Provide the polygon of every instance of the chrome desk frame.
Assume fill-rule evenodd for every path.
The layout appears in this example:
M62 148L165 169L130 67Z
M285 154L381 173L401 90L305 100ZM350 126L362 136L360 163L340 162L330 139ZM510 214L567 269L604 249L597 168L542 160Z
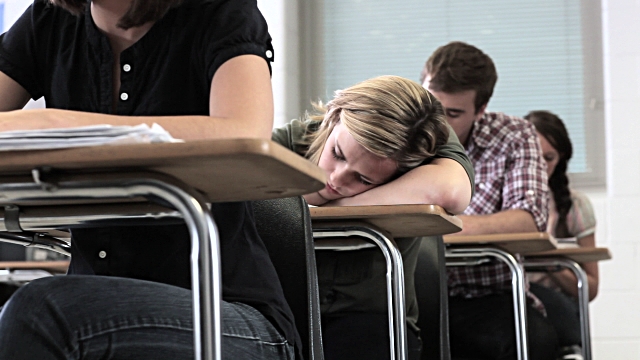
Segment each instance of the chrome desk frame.
M512 291L514 306L514 311L516 338L516 349L519 360L528 360L528 343L525 290L525 276L524 271L514 256L505 251L495 248L448 248L445 253L447 266L475 266L487 263L493 258L501 261L509 267L512 277Z
M550 267L556 267L567 268L571 270L577 278L578 296L579 311L581 331L582 347L582 353L584 360L592 360L590 337L589 310L589 288L587 275L583 268L576 262L570 259L564 258L556 258L545 258L527 259L524 263L525 268L537 270L542 269L544 270Z
M221 330L220 326L221 314L220 302L221 292L219 241L218 231L205 201L194 191L188 192L176 186L158 180L145 178L105 181L67 181L53 184L40 181L37 170L33 171L34 182L6 183L0 185L0 206L5 206L5 217L0 229L9 232L0 235L0 241L6 241L29 246L34 246L69 254L69 244L64 241L27 233L22 235L19 231L80 227L103 226L105 219L114 220L128 220L128 215L110 214L103 216L80 216L72 220L67 218L57 219L54 215L38 221L38 228L28 228L20 222L19 207L24 206L71 204L95 200L145 198L153 202L159 200L170 205L179 212L190 233L194 332L194 351L196 360L219 360L221 356Z
M372 243L379 247L385 258L387 269L386 277L390 348L390 360L406 360L408 355L407 349L405 295L403 262L401 254L395 242L380 232L364 225L339 225L333 224L313 224L313 231L314 240L330 238L357 237L362 239L354 239L347 244L338 245L316 241L315 250L349 251L373 247Z

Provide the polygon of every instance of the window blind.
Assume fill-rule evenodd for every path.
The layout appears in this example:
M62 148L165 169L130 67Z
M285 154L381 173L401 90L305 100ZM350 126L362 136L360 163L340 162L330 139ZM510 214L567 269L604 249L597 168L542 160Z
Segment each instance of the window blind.
M481 49L494 60L498 73L498 81L487 110L523 116L532 110L549 110L561 117L567 126L574 148L574 156L570 163L570 172L579 173L590 171L586 148L585 112L591 100L585 98L584 86L585 60L581 0L472 0L468 1L430 0L322 0L322 62L325 99L330 98L334 91L378 75L391 74L402 76L418 81L420 72L426 60L436 48L454 40L467 42Z

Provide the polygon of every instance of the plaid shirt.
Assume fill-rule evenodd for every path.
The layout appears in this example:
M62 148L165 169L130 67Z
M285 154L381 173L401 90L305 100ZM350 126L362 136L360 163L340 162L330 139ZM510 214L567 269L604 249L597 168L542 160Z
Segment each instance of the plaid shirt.
M536 132L532 124L525 120L500 113L486 113L482 118L475 122L466 149L475 171L475 193L470 204L464 212L465 215L475 215L490 214L511 209L521 209L531 213L539 231L545 231L547 223L547 182L546 165L543 159ZM501 262L495 261L487 265L458 267L447 267L449 296L462 296L466 298L474 298L496 293L511 291L511 273L507 265ZM534 307L544 312L543 304L529 292L527 283L527 296L533 300Z

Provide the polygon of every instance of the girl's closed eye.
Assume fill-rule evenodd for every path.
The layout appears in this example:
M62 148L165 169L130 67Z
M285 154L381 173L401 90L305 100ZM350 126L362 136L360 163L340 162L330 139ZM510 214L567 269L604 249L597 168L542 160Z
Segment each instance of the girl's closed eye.
M368 181L361 177L359 177L359 182L360 182L364 185L369 186L373 185L372 183Z
M337 147L333 147L331 151L333 156L336 160L343 161L346 159L341 155L337 153L336 148Z

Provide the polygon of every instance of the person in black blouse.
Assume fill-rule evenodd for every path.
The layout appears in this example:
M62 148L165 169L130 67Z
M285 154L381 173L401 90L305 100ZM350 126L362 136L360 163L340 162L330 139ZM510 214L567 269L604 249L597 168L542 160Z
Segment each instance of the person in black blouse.
M98 124L129 125L158 123L175 137L189 140L237 137L270 139L273 122L273 104L270 77L273 50L266 23L254 1L224 0L37 0L0 39L0 130L56 128ZM193 359L189 257L189 238L186 226L177 226L114 227L73 231L70 275L39 280L22 287L6 304L0 316L0 359L59 359L78 358ZM212 204L221 240L223 300L223 332L222 349L224 358L292 359L301 347L291 314L265 247L256 231L250 203ZM47 109L20 110L29 99L45 98Z

